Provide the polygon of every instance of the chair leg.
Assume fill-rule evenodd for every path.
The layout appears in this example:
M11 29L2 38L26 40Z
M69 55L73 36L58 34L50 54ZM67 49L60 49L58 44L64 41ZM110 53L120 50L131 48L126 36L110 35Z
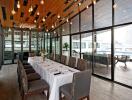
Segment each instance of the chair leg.
M27 100L27 95L24 94L22 100Z
M62 100L61 93L61 91L59 91L59 100Z
M49 88L47 91L47 100L49 100Z
M87 96L87 100L90 100L89 97L90 96Z

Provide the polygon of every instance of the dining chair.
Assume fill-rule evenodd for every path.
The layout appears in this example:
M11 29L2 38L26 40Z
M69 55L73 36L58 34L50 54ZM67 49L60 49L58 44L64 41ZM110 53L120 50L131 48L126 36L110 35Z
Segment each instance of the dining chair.
M32 81L41 79L41 76L37 73L35 72L31 73L27 73L26 71L28 70L24 69L24 66L23 66L21 61L18 61L18 66L17 71L18 77L19 89L20 89L22 84L21 83L22 78L21 77L21 70L25 70L26 73L28 81L31 82Z
M37 94L44 93L45 89L47 92L47 100L48 100L49 96L49 86L46 81L41 79L32 81L30 82L28 82L27 76L25 71L23 69L21 73L22 73L22 100L27 100L27 97L30 96Z
M66 84L60 87L59 90L59 100L63 100L61 99L65 100L65 99L68 100L78 100L82 99L87 98L87 100L89 100L90 87L91 81L91 72L90 70L86 70L84 71L78 72L73 74L73 79L72 83ZM64 99L62 97L62 93L64 95Z
M56 62L60 62L60 55L58 54L55 55L55 60Z
M68 66L74 68L75 68L76 62L76 58L74 57L69 57L69 59Z
M87 69L88 65L87 61L85 59L81 59L79 58L77 62L77 69L81 71L83 71Z
M53 60L54 60L54 53L51 53L50 55L50 59Z
M29 57L33 57L37 55L33 52L29 52Z
M63 55L61 57L61 63L65 65L66 64L67 56Z

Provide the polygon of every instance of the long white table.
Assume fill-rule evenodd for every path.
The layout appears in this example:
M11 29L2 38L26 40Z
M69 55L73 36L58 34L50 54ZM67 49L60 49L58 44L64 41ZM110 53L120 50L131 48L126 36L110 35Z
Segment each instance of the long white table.
M56 62L48 59L44 59L46 60L44 62L42 57L29 57L28 59L28 63L30 63L33 67L37 73L39 73L42 79L46 80L50 87L50 93L49 100L59 100L59 87L65 84L70 83L72 82L73 76L74 73L79 72L78 70L74 69L62 64Z

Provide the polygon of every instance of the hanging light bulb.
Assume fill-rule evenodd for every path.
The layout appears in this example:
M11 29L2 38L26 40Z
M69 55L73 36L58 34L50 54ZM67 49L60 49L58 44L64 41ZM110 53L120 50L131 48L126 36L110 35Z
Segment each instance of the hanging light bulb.
M33 11L33 7L31 5L30 11L32 12Z
M45 22L45 18L43 17L42 21Z
M44 0L42 0L39 2L43 5L44 4Z
M11 32L11 28L10 29L9 27L8 32Z
M18 1L17 6L17 8L20 8L20 1Z
M86 8L88 9L89 8L88 4Z
M81 3L77 4L80 6L81 6Z
M39 15L39 12L37 12L37 15Z
M66 21L69 22L69 21L68 17Z
M15 9L14 11L14 7L13 10L11 12L13 15L16 14Z
M52 25L52 28L54 28L54 25Z
M54 35L56 32L57 31L54 31Z
M46 31L48 32L48 28Z
M59 13L57 17L59 20L60 16Z
M93 0L93 4L96 4L96 0Z
M72 22L69 23L72 25Z
M113 8L117 8L117 4L115 4L114 3Z
M34 24L35 23L38 21L34 20Z
M31 12L31 11L30 7L28 11Z

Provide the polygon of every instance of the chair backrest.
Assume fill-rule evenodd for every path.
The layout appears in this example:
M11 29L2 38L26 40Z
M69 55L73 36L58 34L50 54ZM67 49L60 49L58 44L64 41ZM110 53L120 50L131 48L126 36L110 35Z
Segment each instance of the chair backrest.
M29 57L33 57L37 55L33 52L29 52Z
M67 57L64 55L62 55L61 58L61 62L62 64L66 64Z
M55 57L55 61L60 62L60 55L56 54Z
M83 71L87 69L88 65L87 61L84 59L78 59L77 65L77 69L81 71Z
M76 58L74 57L70 57L69 60L68 66L74 68L75 68L76 62Z
M90 89L91 79L91 71L90 70L86 70L84 71L78 72L73 75L72 89L71 94L72 92L72 100L79 100L79 99L84 97L89 96Z
M28 82L26 73L23 65L21 61L19 60L18 62L20 70L20 78L22 86L23 91L26 93L28 90Z
M50 55L50 59L53 60L54 60L54 53L51 53Z

